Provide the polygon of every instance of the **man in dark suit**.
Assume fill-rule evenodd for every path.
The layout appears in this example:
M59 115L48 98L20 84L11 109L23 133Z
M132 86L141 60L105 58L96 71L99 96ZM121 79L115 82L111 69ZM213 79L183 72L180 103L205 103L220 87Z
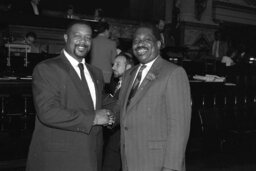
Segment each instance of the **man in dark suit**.
M140 64L127 71L124 75L118 103L116 110L120 109L121 145L121 151L123 171L185 171L185 151L190 129L191 109L190 88L188 78L183 68L175 65L165 60L160 56L161 40L159 31L155 26L149 25L142 25L136 31L134 36L132 49Z
M158 23L157 21L156 27L159 29L161 38L161 48L164 49L166 48L167 49L171 47L174 47L175 45L175 40L171 32L170 28L167 29L167 26L164 20L160 19L159 21L158 19Z
M90 50L91 44L92 29L89 25L83 22L77 22L70 25L64 35L64 39L66 43L65 48L59 56L42 62L35 67L33 74L33 82L32 86L33 90L34 103L37 115L36 119L35 128L30 146L27 165L27 170L32 171L80 171L84 170L89 171L97 171L101 170L102 143L102 125L112 124L113 122L110 111L105 109L101 109L102 92L104 85L102 72L98 69L85 63L85 57Z
M121 170L121 166L120 145L120 126L118 123L114 128L110 129L104 129L104 135L105 145L103 161L103 171L119 171ZM115 79L112 79L112 80L108 87L111 94L114 99L118 99L119 94L121 86L122 86L122 77L125 72L132 67L134 63L132 57L130 56L126 53L121 52L115 59L112 67L114 76Z
M212 52L211 50L212 55L215 60L220 61L222 60L223 56L226 56L227 54L228 49L228 45L226 41L223 40L222 35L220 31L216 31L214 34L214 40L212 44Z

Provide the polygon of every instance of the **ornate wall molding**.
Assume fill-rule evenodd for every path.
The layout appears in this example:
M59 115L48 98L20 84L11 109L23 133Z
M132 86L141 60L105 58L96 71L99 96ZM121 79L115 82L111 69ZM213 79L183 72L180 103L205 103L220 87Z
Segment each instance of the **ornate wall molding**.
M213 1L213 19L217 22L229 22L245 24L252 25L256 25L256 10L255 6L244 5L236 3L233 3L225 1L224 1L217 0Z

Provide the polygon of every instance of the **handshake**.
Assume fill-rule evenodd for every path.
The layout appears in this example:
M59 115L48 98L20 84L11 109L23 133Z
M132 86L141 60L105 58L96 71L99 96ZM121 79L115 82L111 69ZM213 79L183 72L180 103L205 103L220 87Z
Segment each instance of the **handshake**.
M94 125L99 125L111 127L115 122L115 118L116 119L113 112L107 109L102 109L100 110L96 110L96 113L94 121Z

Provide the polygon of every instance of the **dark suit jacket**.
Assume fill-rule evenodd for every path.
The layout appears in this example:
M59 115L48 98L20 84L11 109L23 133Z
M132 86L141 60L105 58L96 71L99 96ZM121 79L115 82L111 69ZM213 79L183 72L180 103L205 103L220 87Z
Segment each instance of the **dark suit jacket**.
M120 117L116 116L116 122L112 129L104 128L103 132L104 136L104 146L103 167L103 171L119 171L121 168L121 164L120 145L120 131L119 118ZM118 85L118 83L119 79L115 79L113 78L107 88L108 88L108 92L112 94L110 95L113 95L111 99L108 100L108 102L113 102L108 104L106 107L112 110L115 105L116 101L117 101L120 89L116 90L116 88Z
M191 109L190 89L188 79L184 69L173 64L159 57L154 63L132 99L131 100L129 105L127 106L128 97L132 87L132 83L135 76L137 67L127 72L124 77L119 97L120 101L118 102L121 107L120 126L121 124L121 146L123 171L159 171L163 168L178 170L185 170L185 162L184 164L186 144L188 140L190 127Z
M227 54L228 49L228 45L227 42L223 41L218 42L220 43L219 46L219 57L217 58L214 54L213 48L214 49L213 47L214 45L215 40L214 42L213 40L212 45L212 50L211 48L212 52L211 51L212 54L214 59L221 61L223 56L226 56Z
M91 98L88 86L82 85L79 77L63 53L59 56L42 62L35 67L33 74L33 92L34 102L37 114L35 128L30 146L27 166L27 170L38 171L92 171L99 171L101 165L102 139L102 126L93 126L93 121L95 117L95 111L93 107L93 102ZM92 66L87 65L89 72L90 72L95 85L96 93L96 109L101 108L101 102L103 86L104 86L102 72L98 69Z

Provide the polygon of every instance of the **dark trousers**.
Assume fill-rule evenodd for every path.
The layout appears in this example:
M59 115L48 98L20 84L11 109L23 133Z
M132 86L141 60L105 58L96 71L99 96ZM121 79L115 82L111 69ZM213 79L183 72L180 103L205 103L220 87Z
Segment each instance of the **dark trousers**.
M103 162L103 167L102 171L121 171L121 163L120 144L120 128L119 126L115 128L110 130L104 130L104 136L105 144Z

